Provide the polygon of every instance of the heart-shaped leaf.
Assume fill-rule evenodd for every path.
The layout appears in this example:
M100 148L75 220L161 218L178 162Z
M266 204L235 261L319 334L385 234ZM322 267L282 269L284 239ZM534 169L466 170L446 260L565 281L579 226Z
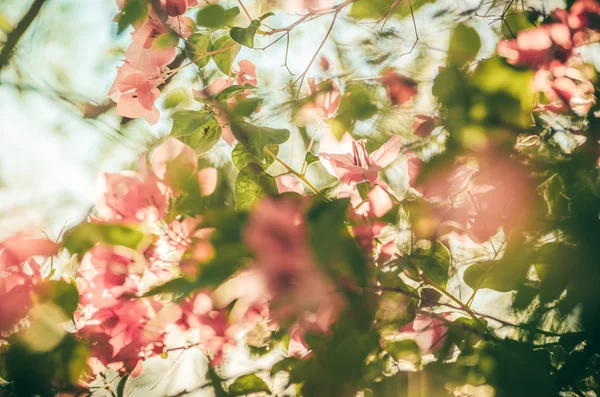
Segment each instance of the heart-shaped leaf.
M190 35L186 42L185 52L189 59L193 62L200 68L202 68L208 64L210 60L210 55L208 55L212 49L212 43L209 34L193 33L195 34Z
M287 141L290 137L290 131L286 129L277 129L273 128L256 126L245 122L240 121L231 123L231 129L234 136L247 150L261 160L264 158L264 146L271 144L281 144Z
M196 15L196 23L200 26L206 27L210 29L217 29L233 25L235 18L240 12L239 7L234 7L229 9L225 9L219 5L208 5L208 6L201 8Z
M263 197L269 194L277 194L278 191L275 179L264 171L262 167L255 163L249 163L246 167L241 170L236 179L235 184L235 205L236 211L243 211L251 208Z
M213 56L212 56L218 68L225 74L229 75L231 71L235 57L239 52L241 48L229 35L223 35L215 40L212 47Z
M203 111L183 110L175 113L171 116L174 121L171 133L171 136L178 138L186 144L194 149L197 154L202 154L210 150L218 141L221 135L221 127L212 114Z
M230 29L230 35L234 40L240 44L249 48L254 48L254 38L258 29L259 29L262 23L258 20L253 20L248 27L244 28L238 27L234 27Z

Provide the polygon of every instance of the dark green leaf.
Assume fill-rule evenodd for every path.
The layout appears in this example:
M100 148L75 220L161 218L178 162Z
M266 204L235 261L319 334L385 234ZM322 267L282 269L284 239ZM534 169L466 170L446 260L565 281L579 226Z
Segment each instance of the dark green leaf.
M274 178L265 172L262 167L255 163L251 163L241 170L236 179L235 184L235 205L236 211L241 211L249 209L253 206L263 197L269 194L278 194L277 186Z
M224 89L215 96L215 100L218 102L226 102L247 90L253 90L257 88L249 84L246 84L242 86L238 85L234 85Z
M63 245L71 254L75 254L81 256L95 245L99 243L122 246L137 250L143 248L147 241L146 236L143 232L128 226L120 225L85 223L81 223L66 232L63 239Z
M117 387L117 397L125 397L125 388L129 379L129 375L124 375L120 380Z
M476 30L460 22L454 29L451 36L450 41L447 60L449 64L458 67L462 66L466 63L474 60L481 47L481 40Z
M202 68L208 64L211 58L209 54L212 49L212 43L210 37L210 35L206 34L196 33L192 33L186 41L185 51L188 58L193 62L200 68Z
M257 375L252 374L239 377L231 385L228 390L230 396L244 396L253 393L263 392L270 393L270 390L267 384L260 378Z
M258 20L253 20L248 27L244 28L239 27L235 27L231 28L230 33L231 38L238 43L249 48L254 48L254 38L257 32L261 25L261 22Z
M202 154L210 150L219 140L221 136L221 127L212 114L204 111L184 110L175 113L170 117L174 120L171 132L172 136L178 138L187 145L193 148L198 155Z
M208 6L201 8L196 15L196 23L200 26L206 27L210 29L217 29L233 25L235 18L240 12L239 8L237 6L229 9L225 9L219 5L208 5Z
M277 129L257 126L244 122L240 121L231 123L231 129L234 136L248 151L257 157L262 160L264 157L264 147L271 144L281 144L287 141L290 137L290 131L286 129Z
M305 157L305 161L307 165L309 165L311 164L319 161L319 157L317 156L316 156L310 152L307 152Z

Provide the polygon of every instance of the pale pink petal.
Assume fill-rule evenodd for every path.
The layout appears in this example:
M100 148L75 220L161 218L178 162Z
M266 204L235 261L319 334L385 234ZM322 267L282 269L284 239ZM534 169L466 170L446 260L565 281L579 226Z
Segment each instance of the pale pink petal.
M151 157L151 161L152 169L159 179L165 180L168 176L169 168L170 165L177 165L175 167L189 169L194 173L198 166L197 157L193 149L174 137L168 137L154 152Z
M372 164L375 164L382 168L386 167L388 165L397 158L400 151L402 145L402 141L400 136L394 135L385 143L378 149L372 153L369 157Z
M368 194L367 196L369 204L370 214L376 217L382 217L392 209L393 203L389 195L379 186L375 186Z
M296 178L290 175L285 175L276 178L276 182L279 193L292 192L299 193L297 194L304 195L304 188L301 182Z
M213 168L206 168L198 171L198 178L200 186L202 196L207 196L213 194L217 186L217 179L218 173L217 169Z
M239 85L249 84L255 86L257 85L256 72L256 66L252 62L245 60L238 62L239 70L235 72L237 76L237 81Z

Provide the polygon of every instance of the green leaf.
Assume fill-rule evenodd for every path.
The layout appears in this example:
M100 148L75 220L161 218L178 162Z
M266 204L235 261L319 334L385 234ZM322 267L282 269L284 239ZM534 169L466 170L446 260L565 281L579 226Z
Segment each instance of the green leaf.
M144 0L129 0L122 11L118 17L118 34L122 33L127 27L143 20L147 17L148 13L148 3Z
M196 33L192 33L186 41L185 52L188 58L193 62L201 69L209 63L211 58L209 54L212 49L212 43L210 37L210 35L206 34Z
M171 117L174 120L171 132L171 136L178 138L187 145L193 148L198 155L202 154L210 150L219 140L221 136L221 127L212 114L203 111L183 110L174 113Z
M254 38L258 29L259 29L262 23L258 20L253 20L248 27L244 28L238 27L233 27L230 31L230 35L234 41L240 44L249 48L254 48Z
M233 108L229 113L231 119L241 119L245 117L249 117L256 112L258 108L261 104L263 100L260 98L247 98L241 97L237 99L235 104Z
M164 99L163 104L164 109L173 109L179 107L183 107L189 105L191 102L190 96L187 90L182 87L180 87L167 93Z
M278 190L276 184L275 179L264 171L262 167L255 163L251 163L241 170L236 179L235 184L235 205L236 211L241 211L246 210L252 207L263 197L269 194L277 194Z
M261 160L264 158L264 147L271 144L281 144L287 141L290 137L290 131L286 129L277 129L257 126L244 122L240 121L231 123L231 129L234 136L241 144L245 146L247 150Z
M231 385L228 390L230 396L244 396L253 393L264 392L269 393L271 392L267 384L261 378L254 374L238 377Z
M121 225L86 223L81 223L66 232L63 238L63 246L72 254L81 256L98 243L122 246L137 250L143 247L146 242L146 235L142 232L129 226Z
M238 143L235 147L232 152L232 161L237 169L241 170L249 164L254 163L260 165L265 171L273 164L274 160L271 156L265 156L262 160L257 157L249 152L243 145ZM279 145L267 145L267 148L273 153L277 156L279 149Z
M153 287L147 292L143 295L146 297L164 294L172 295L178 297L186 296L197 288L197 286L195 282L184 277L180 277L168 281L160 285Z
M317 202L308 212L310 243L314 255L325 271L329 272L335 279L339 277L347 277L353 280L357 285L361 286L365 284L369 274L366 257L354 238L349 235L345 222L348 214L349 201L344 199L328 202Z
M460 22L454 29L451 35L447 58L448 64L458 67L462 66L466 63L474 60L481 47L481 40L476 30Z
M51 281L44 286L43 292L44 298L49 300L57 306L61 308L68 317L72 318L73 314L79 305L79 295L76 284L68 283L62 280Z
M253 90L257 88L249 84L242 85L244 86L239 85L235 85L228 87L224 89L215 96L215 100L218 102L226 102L247 90Z
M212 51L215 52L224 49L224 50L213 54L212 57L216 64L219 70L228 76L230 74L233 64L235 58L241 49L240 45L236 44L234 40L228 35L223 35L218 38L214 42L212 47Z
M261 22L265 20L267 18L272 17L270 16L275 16L275 13L273 12L268 12L259 17L259 19Z
M219 29L228 26L232 26L236 17L241 12L238 6L229 9L225 9L219 5L208 5L208 6L201 8L196 15L196 21L197 25L212 29Z
M418 366L421 361L421 355L419 347L415 341L410 339L403 340L392 342L385 345L385 349L391 357L398 361L407 361L413 364Z
M129 379L129 375L124 375L120 380L117 387L117 397L125 397L125 390L127 383Z
M179 36L172 31L168 31L161 34L155 38L152 42L152 48L155 50L159 50L167 48L176 47L179 41Z
M450 252L445 245L438 241L436 241L431 250L427 250L418 248L409 259L410 264L413 265L422 270L425 275L439 285L445 288L448 280L448 272L451 260Z
M292 371L296 368L302 365L304 361L297 357L288 357L284 358L273 365L270 372L270 376L273 377L278 373L283 371L288 373Z
M307 152L305 158L305 162L309 165L311 164L319 161L319 157L317 156L316 156L310 152Z
M485 288L502 292L506 292L514 290L517 286L519 280L515 280L511 275L502 268L502 264L498 261L485 261L483 262L476 263L465 270L463 277L465 283L475 290Z

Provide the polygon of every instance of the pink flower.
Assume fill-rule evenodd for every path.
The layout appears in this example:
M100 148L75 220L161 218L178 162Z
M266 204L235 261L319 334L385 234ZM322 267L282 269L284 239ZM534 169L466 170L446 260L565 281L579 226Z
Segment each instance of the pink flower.
M304 188L302 184L298 179L293 176L289 175L285 175L276 178L276 182L279 193L292 192L299 193L297 194L304 195Z
M415 120L412 127L415 135L424 138L430 136L432 132L439 122L439 118L425 115L421 114L415 115Z
M201 195L206 196L212 194L216 188L217 182L217 170L213 168L206 168L198 171L198 162L196 154L193 149L177 139L169 136L154 152L151 157L152 170L161 181L171 188L174 193L178 193L183 186L192 182L193 177L197 179Z
M99 217L106 220L133 223L151 222L164 218L167 208L167 201L166 187L153 175L145 175L132 171L124 171L119 173L111 174L107 173L101 174L98 184L102 193L96 201L96 209Z
M324 119L328 119L334 115L338 108L341 100L341 95L339 87L334 81L330 79L318 84L313 77L307 79L308 88L307 89L307 99L309 102L301 107L296 116L296 120L302 125L315 124Z
M235 71L237 83L240 85L251 84L249 85L257 86L256 70L256 66L251 62L247 60L241 60L238 64L239 70Z
M346 133L339 142L336 139L327 128L323 133L320 144L319 153L320 161L328 172L348 185L367 181L373 185L378 179L379 171L394 161L399 153L401 146L401 138L395 135L391 138L378 149L369 155L366 150L365 145L365 140L356 140Z
M522 31L517 34L517 38L513 40L504 40L499 42L496 48L498 55L506 58L509 63L516 65L521 65L536 68L546 67L551 69L564 63L571 54L573 46L571 38L571 33L568 27L561 23L553 23Z
M568 24L571 29L576 30L596 27L600 26L600 3L595 0L578 0L571 6L568 17Z
M173 17L182 15L186 12L188 5L187 0L161 0L161 4L164 9L169 16Z
M46 238L41 238L24 235L15 235L0 242L0 272L6 270L21 271L21 265L34 256L48 257L55 256L60 248L60 245Z
M431 317L423 315L417 315L415 319L410 323L400 328L399 332L404 337L414 339L423 355L431 354L443 346L448 330L446 322L436 317Z
M387 93L392 105L403 105L412 99L417 93L417 83L411 79L398 73L392 69L388 69L383 72L383 84L386 89Z
M448 170L444 170L436 175L432 175L426 183L422 184L417 184L417 179L424 163L414 153L410 152L406 154L407 160L407 166L409 181L409 186L411 187L430 201L439 202L447 199L463 192L478 169L467 165L457 165Z
M160 94L157 86L163 81L158 70L155 75L148 75L137 69L127 61L118 69L118 71L116 79L108 94L111 99L117 103L117 113L123 117L136 118L144 117L149 124L156 124L160 117L159 109L154 105Z
M8 331L27 315L32 305L31 297L31 293L34 289L34 285L30 276L23 273L10 273L0 276L0 332L4 332Z
M256 261L256 268L265 278L268 289L274 298L271 306L272 316L277 320L289 321L294 319L307 310L315 310L325 295L332 292L333 288L330 283L313 260L307 239L307 233L300 204L293 200L285 200L263 199L252 213L243 235L244 241L255 255Z
M126 60L135 68L147 75L155 75L162 68L168 65L176 58L176 47L170 47L158 49L154 48L154 40L160 35L168 32L168 29L160 22L150 18L147 22L137 28L131 33L132 41L125 55Z
M385 190L390 188L382 181L378 181L381 186L377 185L367 194L367 199L363 201L356 186L345 186L338 194L338 198L350 198L351 209L350 216L352 223L352 230L355 237L361 246L369 256L373 253L374 245L374 239L377 238L386 224L377 219L388 213L394 206L389 194Z

